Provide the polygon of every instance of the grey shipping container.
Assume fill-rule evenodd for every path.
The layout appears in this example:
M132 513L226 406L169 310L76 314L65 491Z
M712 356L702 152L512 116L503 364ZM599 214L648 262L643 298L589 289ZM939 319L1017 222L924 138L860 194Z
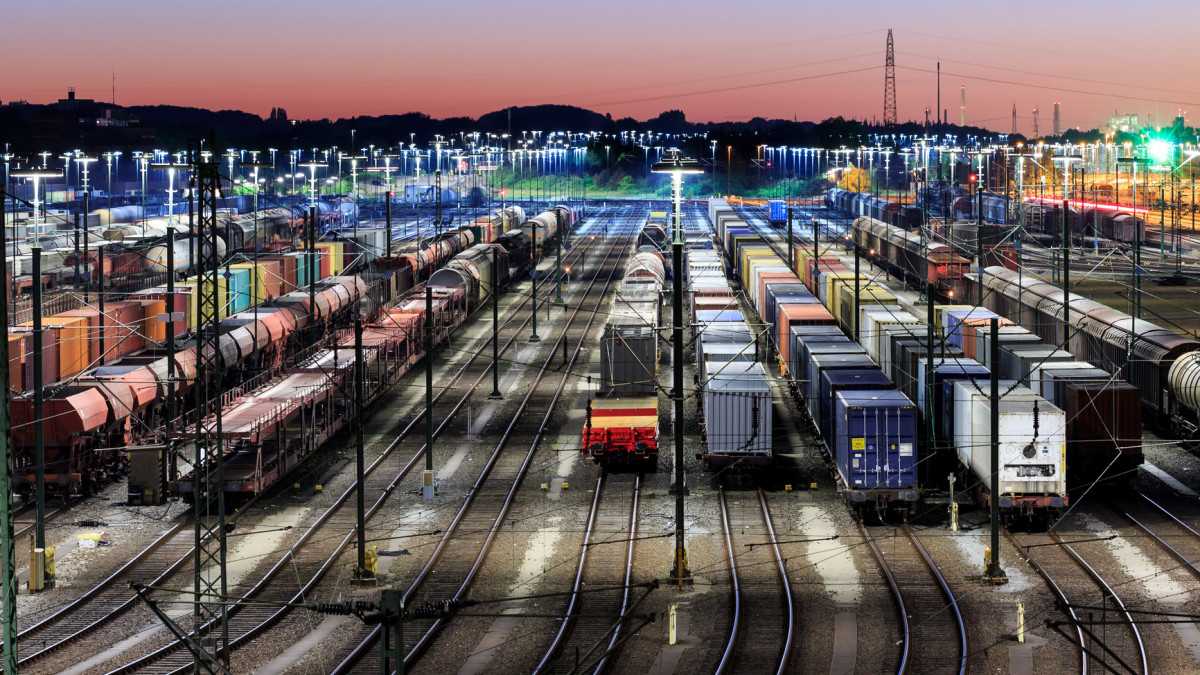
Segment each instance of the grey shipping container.
M606 395L633 395L652 394L656 392L658 360L658 340L654 331L646 327L610 324L606 326L601 342L601 392Z
M772 396L766 373L761 364L736 362L728 364L707 383L704 390L704 412L707 430L707 462L711 464L713 455L741 457L756 456L761 460L769 460L772 449Z

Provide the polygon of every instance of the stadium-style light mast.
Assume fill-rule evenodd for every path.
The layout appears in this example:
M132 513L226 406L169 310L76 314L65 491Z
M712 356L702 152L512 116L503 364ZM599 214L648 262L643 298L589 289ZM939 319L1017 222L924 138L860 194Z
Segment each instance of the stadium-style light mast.
M695 159L682 156L677 149L671 148L651 169L652 173L669 173L672 179L673 227L672 253L674 270L672 295L673 319L673 386L671 394L674 404L675 417L673 430L675 458L676 542L672 575L682 590L685 578L690 578L690 572L686 566L686 557L684 523L684 496L685 492L683 459L684 455L684 391L683 360L684 342L682 270L683 242L681 208L683 175L688 174L701 174L703 170Z

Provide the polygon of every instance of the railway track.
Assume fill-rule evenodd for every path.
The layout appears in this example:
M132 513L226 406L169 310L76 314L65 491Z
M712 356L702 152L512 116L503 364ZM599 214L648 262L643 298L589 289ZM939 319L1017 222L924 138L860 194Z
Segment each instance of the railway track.
M636 593L632 588L634 543L637 536L637 517L641 476L602 473L597 480L592 505L589 511L570 597L559 629L535 669L534 673L601 673L611 664L616 650L634 630L622 631ZM605 496L606 492L614 492L625 497Z
M1148 513L1144 515L1132 513L1125 509L1117 509L1142 532L1164 549L1195 577L1200 580L1200 568L1197 564L1200 560L1200 533L1158 502L1142 492L1134 489L1134 495L1140 499L1147 508Z
M632 223L622 223L619 237L609 232L613 244L566 321L539 372L459 509L435 546L428 560L402 596L404 606L410 608L426 602L464 599L497 534L546 431L552 414L607 293L632 242L632 234L625 231ZM342 657L334 673L383 671L378 645L380 627L358 631L353 648ZM406 621L402 627L404 644L409 650L404 656L404 669L408 669L423 655L447 622L446 618L428 619L419 618ZM564 340L576 345L557 385L550 387L542 384ZM570 337L572 326L584 305L590 305L585 324ZM599 292L593 292L596 282L606 275ZM512 451L505 451L510 444L518 446ZM542 415L524 413L545 410ZM612 253L622 251L613 261Z
M744 503L750 493L738 496L730 509L730 498L724 490L720 495L721 522L724 528L732 590L733 614L729 639L717 668L716 673L783 673L787 671L793 645L796 622L793 594L785 563L776 538L765 493L760 489L756 491L756 507Z
M85 595L95 599L90 602L77 602L67 606L44 624L77 629L69 635L42 641L58 649L110 621L131 606L134 597L126 582L152 578L152 585L167 583L172 574L179 575L181 563L190 558L193 540L191 527L185 527L183 531L171 531L169 541L158 540L123 567ZM373 514L400 481L424 454L423 444L399 474L390 480L377 475L382 464L415 429L423 417L423 412L414 417L368 469L368 494L381 494L371 509ZM156 672L181 672L191 667L191 655L179 656L180 643L174 642L118 668L113 672L127 672L154 664ZM312 537L313 532L325 525L345 527L345 518L332 519L331 514L347 505L356 488L352 485L326 513L271 569L261 582L245 590L248 597L262 593L267 581L281 570L294 552ZM239 622L240 633L231 625L231 646L240 646L282 617L283 612L270 612L264 617L260 608L245 615L248 620ZM148 573L143 566L154 557L148 555L156 549L175 552L176 539L186 543L187 551L176 564L154 576L154 564L150 565ZM447 392L451 391L472 365L489 350L490 340L484 340L473 354L435 395L434 402L439 404ZM452 406L435 432L435 436L440 434L467 400L468 393ZM524 320L512 330L512 334L502 348L502 354L510 349L530 319L526 311ZM331 556L353 540L354 516L350 513L350 536L328 538L341 542ZM473 385L479 384L491 369L489 359ZM514 311L501 328L509 328L518 315ZM311 571L322 576L328 565L318 565ZM586 255L588 246L584 245L572 252L578 256ZM529 301L526 297L516 310L524 309ZM40 652L29 656L33 658L46 655ZM169 559L172 555L162 555L161 560ZM185 667L175 661L186 661ZM116 602L123 595L126 601ZM256 622L252 627L242 624Z
M962 673L966 672L967 635L957 600L944 578L910 526L867 526L859 522L860 532L880 565L895 600L900 630L900 651L897 673Z
M1107 666L1101 664L1120 663L1124 673L1148 673L1147 654L1139 629L1114 590L1092 566L1087 563L1071 544L1052 531L1044 535L1021 535L1005 530L1006 535L1023 559L1029 562L1052 590L1068 623L1074 625L1074 631L1063 625L1063 634L1071 633L1080 656L1081 672L1088 673L1092 665L1103 671ZM1088 619L1086 608L1097 604L1109 605L1124 622L1120 630L1106 630L1102 644L1089 638L1083 627ZM1048 546L1043 539L1048 536L1051 542ZM1032 547L1037 553L1029 553Z

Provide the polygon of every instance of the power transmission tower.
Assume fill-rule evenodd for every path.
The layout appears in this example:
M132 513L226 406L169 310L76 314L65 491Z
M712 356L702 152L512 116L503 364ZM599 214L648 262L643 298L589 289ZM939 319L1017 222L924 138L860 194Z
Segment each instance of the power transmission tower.
M893 36L892 29L888 29L887 38L885 74L884 105L883 121L884 125L895 125L897 121L894 51Z
M1015 102L1014 101L1012 112L1012 119L1011 134L1015 136L1018 134L1017 109Z
M226 516L224 496L221 400L222 388L221 370L215 358L201 359L197 380L194 481L195 534L193 619L201 647L196 653L196 672L211 671L213 666L229 668L228 640L226 553ZM217 197L220 181L217 162L203 160L198 147L190 149L197 179L198 253L200 353L220 354L219 312L223 302L219 294L221 272L218 252Z

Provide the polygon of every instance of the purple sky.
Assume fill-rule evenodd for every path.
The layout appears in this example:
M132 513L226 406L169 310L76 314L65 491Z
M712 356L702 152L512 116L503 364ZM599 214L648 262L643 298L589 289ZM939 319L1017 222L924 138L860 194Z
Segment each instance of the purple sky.
M895 29L899 119L924 120L924 108L935 106L935 62L942 60L942 106L957 123L960 85L967 86L967 122L1007 132L1016 102L1021 132L1032 132L1032 108L1039 108L1041 132L1051 131L1053 102L1061 101L1063 127L1095 127L1117 110L1166 121L1180 110L1200 113L1200 64L1191 48L1200 19L1200 3L1163 0L1108 6L1077 1L988 3L894 2L679 1L578 3L542 0L413 2L374 0L317 3L309 0L189 3L131 0L100 3L66 0L53 6L19 2L6 8L6 52L11 56L0 74L0 99L45 102L62 97L70 85L83 97L110 100L114 69L118 104L160 103L245 110L266 116L272 106L283 106L294 119L423 111L434 116L476 115L510 105L561 103L642 119L678 107L693 121L738 120L758 116L819 120L831 116L881 118L886 30Z

